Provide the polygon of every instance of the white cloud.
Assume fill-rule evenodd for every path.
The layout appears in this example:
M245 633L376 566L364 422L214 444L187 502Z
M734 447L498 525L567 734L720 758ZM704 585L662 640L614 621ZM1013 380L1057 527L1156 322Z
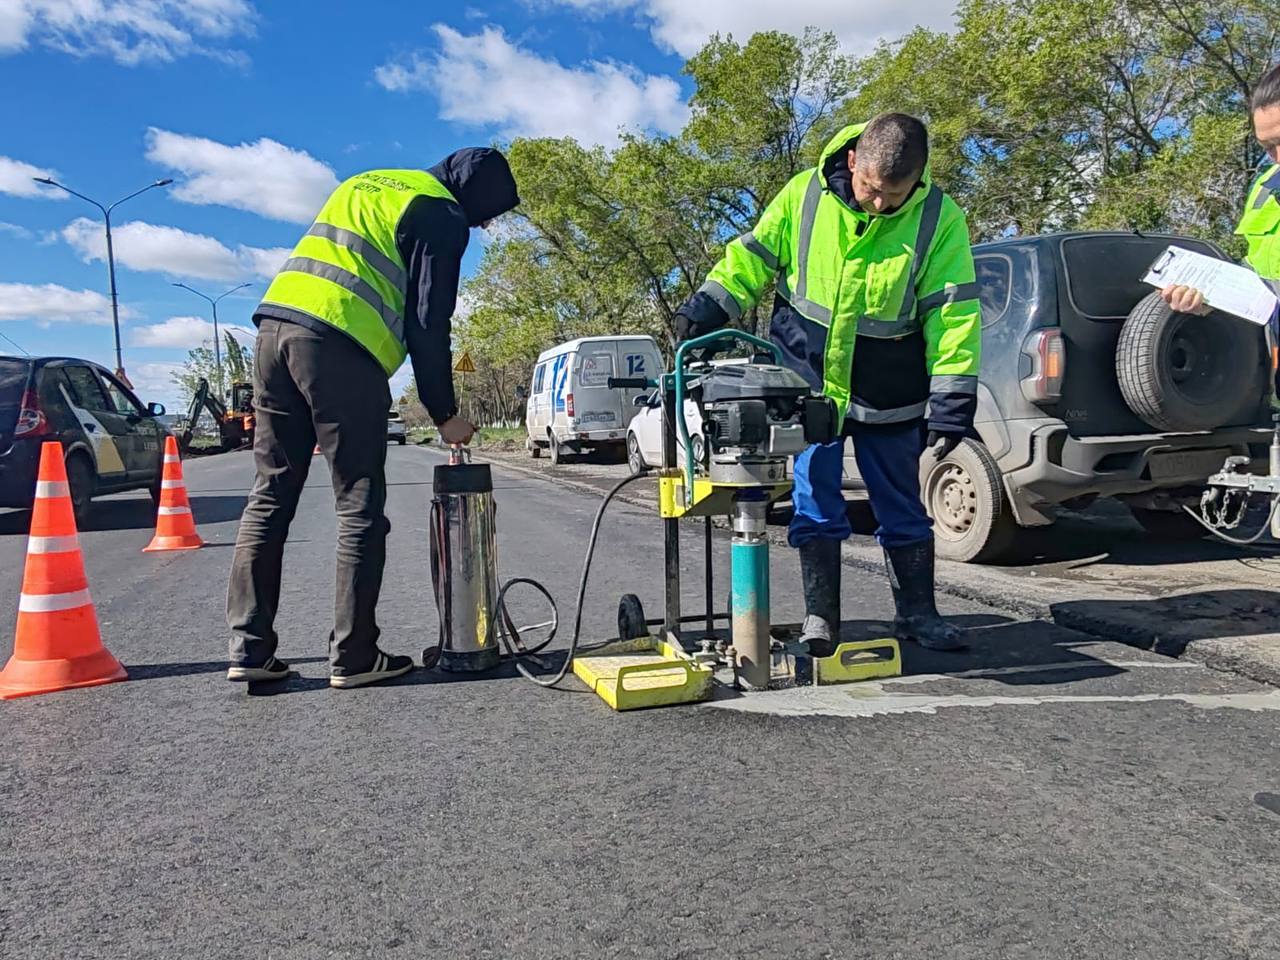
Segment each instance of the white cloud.
M61 322L96 324L107 324L111 322L110 299L102 294L88 290L75 291L55 284L36 285L20 283L0 283L0 321L32 320L42 327ZM121 316L129 315L130 311L122 307Z
M117 264L139 271L158 272L173 276L232 282L255 276L271 278L290 251L280 248L265 249L240 245L234 251L213 237L188 232L177 228L134 221L113 228L114 253ZM99 222L80 217L62 229L62 238L76 250L85 261L106 261L106 243Z
M189 316L168 317L164 322L132 328L130 342L136 346L181 349L191 349L213 341L214 330L212 322L199 317ZM256 336L256 331L251 327L219 323L219 336L230 333L241 343L251 344Z
M0 233L7 234L12 236L20 240L29 240L33 239L35 235L27 228L17 224L0 221Z
M310 223L338 182L332 169L306 152L292 149L268 138L232 146L208 139L152 128L148 132L147 159L181 173L187 178L171 192L176 199L194 204L227 206L252 212L268 218L298 223Z
M0 54L18 52L34 41L52 49L81 57L101 55L130 66L145 62L169 62L188 55L203 55L231 61L243 61L244 55L215 45L236 37L252 35L258 14L250 0L0 0Z
M755 32L773 30L800 34L807 25L834 32L848 50L858 53L869 51L879 39L900 36L916 25L945 29L951 27L955 0L899 0L895 3L858 3L847 0L794 0L788 3L745 3L735 0L549 0L585 13L604 14L632 8L649 23L652 35L657 43L686 57L693 55L713 34L730 35L743 43Z
M186 413L177 408L183 390L172 381L173 375L183 370L183 364L179 362L165 361L151 361L138 364L126 364L126 370L134 391L144 403L158 400L168 405L168 413Z
M471 37L439 23L433 28L441 43L439 52L428 57L417 53L404 60L389 62L375 69L375 80L389 91L429 90L439 98L441 118L470 126L497 126L504 136L575 137L586 143L614 144L620 128L676 132L689 116L678 83L672 77L645 74L630 65L607 61L590 61L572 68L539 56L509 41L499 27L487 27Z
M58 199L67 198L67 194L56 188L36 183L34 177L55 178L56 172L6 157L0 155L0 193L26 198L47 197ZM1 6L9 0L0 0Z

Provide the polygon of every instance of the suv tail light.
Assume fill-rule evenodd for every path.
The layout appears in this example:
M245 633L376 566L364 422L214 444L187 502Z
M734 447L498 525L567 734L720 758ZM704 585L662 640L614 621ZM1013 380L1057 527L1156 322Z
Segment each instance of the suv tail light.
M574 397L572 393L568 393L565 398L566 412L568 419L575 419L575 414Z
M37 437L49 434L51 430L47 419L40 405L36 393L29 389L23 395L20 404L20 408L14 430L14 438Z
M1037 403L1054 402L1061 399L1066 360L1065 345L1061 330L1057 328L1045 328L1033 332L1023 344L1023 354L1029 358L1032 366L1030 375L1023 378L1020 383L1023 394L1029 401Z

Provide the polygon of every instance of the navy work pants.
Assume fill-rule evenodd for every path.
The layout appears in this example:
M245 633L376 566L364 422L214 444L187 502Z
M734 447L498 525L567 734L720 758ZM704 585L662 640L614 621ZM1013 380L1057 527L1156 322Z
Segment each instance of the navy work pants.
M882 546L893 549L933 538L932 524L920 499L919 466L927 432L923 419L904 423L881 425L847 423L845 436L852 438L857 465L868 492L870 503L879 525L875 535ZM841 489L844 435L834 443L811 446L795 458L793 499L794 515L788 534L790 545L796 548L815 539L846 540L852 533Z

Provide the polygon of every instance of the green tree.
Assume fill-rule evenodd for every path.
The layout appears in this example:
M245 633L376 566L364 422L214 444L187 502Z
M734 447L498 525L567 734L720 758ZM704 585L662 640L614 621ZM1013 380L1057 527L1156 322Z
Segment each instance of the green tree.
M195 395L200 379L206 380L214 392L218 391L217 360L212 346L203 344L190 350L181 368L171 375L171 380L181 391L185 403ZM224 390L229 390L232 383L252 380L253 356L249 348L239 342L231 332L223 331L222 357Z

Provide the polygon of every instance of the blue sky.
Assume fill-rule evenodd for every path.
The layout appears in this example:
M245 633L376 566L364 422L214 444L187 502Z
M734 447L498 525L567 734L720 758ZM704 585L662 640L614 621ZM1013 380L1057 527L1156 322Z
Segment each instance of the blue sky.
M172 284L178 280L214 295L247 280L252 287L221 302L218 319L252 338L250 315L271 274L336 181L366 168L429 166L454 148L524 135L571 136L608 145L621 127L674 131L685 121L688 84L678 73L685 57L717 30L743 37L758 29L802 29L806 22L833 29L852 51L921 23L944 24L951 4L930 0L853 4L845 0L798 0L788 5L745 4L729 0L505 0L471 3L298 0L0 0L0 139L0 333L33 354L71 354L114 365L101 225L92 206L36 186L30 177L49 174L81 193L108 203L164 176L176 181L121 205L113 216L125 365L143 399L177 404L169 373L209 333L207 304ZM473 269L483 238L476 236L464 267ZM17 351L0 337L0 353Z

